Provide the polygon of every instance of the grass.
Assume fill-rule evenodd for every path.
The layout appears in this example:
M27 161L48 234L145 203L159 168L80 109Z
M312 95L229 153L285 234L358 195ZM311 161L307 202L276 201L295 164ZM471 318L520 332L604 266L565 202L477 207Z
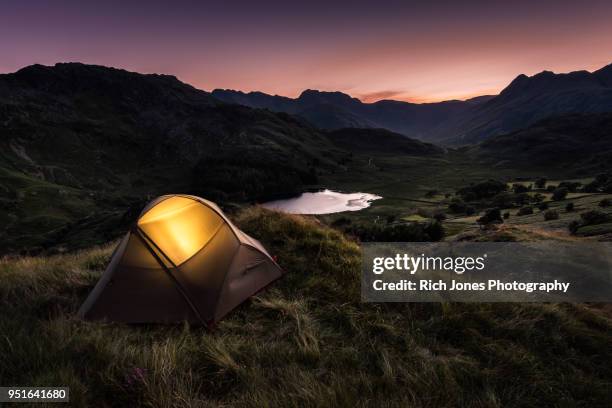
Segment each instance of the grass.
M0 384L5 385L70 386L72 406L137 406L160 407L216 406L409 406L422 407L469 406L480 407L513 406L608 406L612 396L612 321L607 311L588 305L548 304L375 304L360 303L360 250L357 244L312 218L289 216L253 207L236 214L236 222L247 232L261 239L289 274L229 315L214 332L184 324L173 326L133 326L76 320L75 313L107 263L113 244L74 253L45 257L4 258L0 263Z

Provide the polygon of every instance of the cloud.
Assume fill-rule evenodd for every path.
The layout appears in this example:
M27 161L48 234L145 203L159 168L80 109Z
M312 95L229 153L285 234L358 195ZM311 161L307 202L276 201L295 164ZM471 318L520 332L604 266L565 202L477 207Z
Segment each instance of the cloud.
M383 90L381 91L377 91L368 93L358 94L357 97L363 102L369 103L374 102L385 99L389 99L406 100L405 90Z

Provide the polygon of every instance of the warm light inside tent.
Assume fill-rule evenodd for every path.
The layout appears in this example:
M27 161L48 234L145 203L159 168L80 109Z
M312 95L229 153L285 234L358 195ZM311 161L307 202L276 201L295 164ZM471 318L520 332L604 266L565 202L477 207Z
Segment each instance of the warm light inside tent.
M212 210L201 203L189 198L176 196L167 199L154 206L142 216L138 222L138 226L164 253L175 265L179 265L188 259L201 249L215 234L223 224L222 218Z

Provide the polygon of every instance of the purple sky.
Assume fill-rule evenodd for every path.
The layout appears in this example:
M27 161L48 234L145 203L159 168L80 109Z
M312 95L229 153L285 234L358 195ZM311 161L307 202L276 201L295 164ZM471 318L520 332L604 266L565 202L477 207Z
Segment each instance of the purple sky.
M594 70L612 62L612 1L383 1L222 1L211 3L203 1L108 1L100 2L56 0L52 1L4 0L0 4L0 72L11 72L32 63L53 64L57 62L76 61L119 67L135 71L173 74L201 89L228 88L293 96L308 88L343 91L367 101L389 98L416 101L435 101L498 92L519 73L533 74L545 69L561 72L583 69Z

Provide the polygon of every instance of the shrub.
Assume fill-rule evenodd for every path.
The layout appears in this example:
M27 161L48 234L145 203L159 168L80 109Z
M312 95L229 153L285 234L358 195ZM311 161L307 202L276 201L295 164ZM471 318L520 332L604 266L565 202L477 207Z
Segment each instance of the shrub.
M519 193L521 194L517 194L515 198L515 201L517 205L522 206L529 203L532 199L532 197L527 193Z
M508 219L510 217L510 213L509 212L505 212L503 215L504 220L505 219Z
M568 228L569 232L573 235L576 234L581 224L580 223L578 220L573 220L568 224Z
M553 185L552 185L548 185L545 190L548 192L552 192L558 187Z
M604 223L609 221L611 217L607 214L603 212L596 210L592 210L583 213L580 215L582 220L582 225L591 225Z
M565 207L566 212L573 212L574 210L574 203L572 202L568 202Z
M475 207L469 206L467 206L465 210L465 214L468 216L474 215L476 212L476 211Z
M533 214L533 207L531 206L526 206L520 208L517 213L518 216L522 216L526 215Z
M512 187L513 192L517 194L529 192L530 188L521 184L513 184Z
M566 198L568 193L568 189L564 187L562 187L555 189L553 192L552 198L554 201L558 201L562 200Z
M462 188L456 192L461 196L463 200L467 201L471 201L480 200L485 198L489 198L493 197L498 194L507 190L507 184L500 181L494 180L489 180L471 185L467 187Z
M538 178L534 183L536 188L542 189L545 187L546 183L546 178Z
M559 219L559 215L557 211L555 210L549 210L544 213L544 220L546 221L555 220Z
M605 198L600 201L598 205L601 207L608 207L612 205L612 200L608 199L610 198Z
M502 220L501 212L499 208L492 208L486 210L484 215L480 217L476 222L482 226L492 224L496 224L503 223L503 218Z
M454 213L462 213L466 212L467 205L466 204L463 200L457 197L456 197L451 200L451 201L448 207L449 212Z
M549 206L548 202L541 202L538 206L538 207L540 211L544 211L548 209L549 207Z
M582 183L578 182L572 182L564 181L560 183L559 184L559 188L563 187L564 188L568 188L566 189L570 192L577 192L582 185Z

